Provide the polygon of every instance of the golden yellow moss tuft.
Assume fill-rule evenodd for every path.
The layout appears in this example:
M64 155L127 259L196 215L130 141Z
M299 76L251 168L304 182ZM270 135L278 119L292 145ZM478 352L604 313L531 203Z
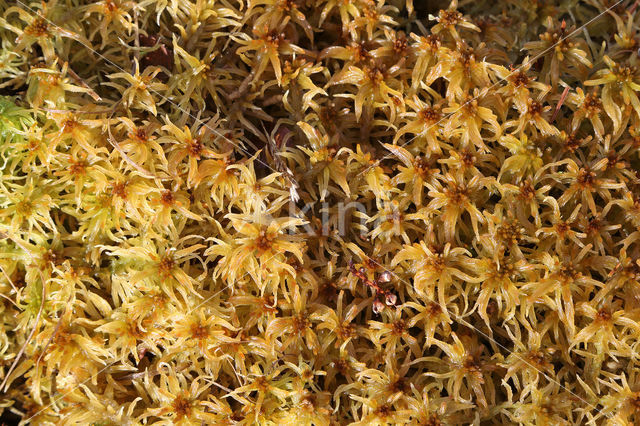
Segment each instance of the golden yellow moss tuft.
M640 423L640 50L639 0L532 1L292 0L0 0L0 422L45 425L230 424L299 425L369 424L476 425L627 425Z

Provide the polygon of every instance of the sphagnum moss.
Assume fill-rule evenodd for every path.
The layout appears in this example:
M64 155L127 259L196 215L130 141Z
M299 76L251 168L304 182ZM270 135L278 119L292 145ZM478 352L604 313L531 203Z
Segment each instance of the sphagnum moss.
M0 0L0 372L2 421L25 424L219 424L628 425L640 422L640 139L639 2L635 0L566 2L490 1L415 2L408 0L264 0L166 1Z

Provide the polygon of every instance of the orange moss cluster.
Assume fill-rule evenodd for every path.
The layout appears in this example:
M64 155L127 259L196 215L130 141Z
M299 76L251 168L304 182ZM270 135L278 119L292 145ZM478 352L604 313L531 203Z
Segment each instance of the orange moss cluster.
M640 422L640 62L639 0L530 1L294 0L0 0L0 420L5 423L84 425L191 424L331 425L335 424L488 425L628 425Z

